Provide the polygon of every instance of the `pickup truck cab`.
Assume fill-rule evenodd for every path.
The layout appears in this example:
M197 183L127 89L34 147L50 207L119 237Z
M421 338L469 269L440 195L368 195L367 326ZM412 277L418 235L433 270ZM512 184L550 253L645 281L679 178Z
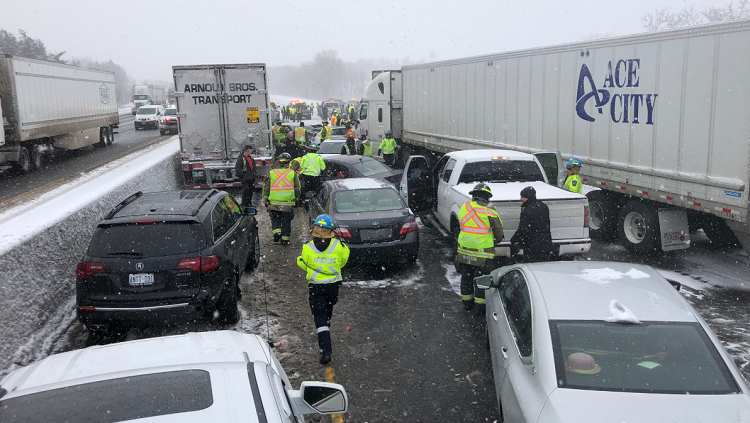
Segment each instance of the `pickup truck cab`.
M510 239L518 228L520 217L520 191L527 186L535 187L537 199L542 200L549 208L552 239L558 256L584 253L590 250L591 242L588 225L588 200L584 195L576 194L558 187L564 181L564 170L559 152L546 152L531 154L508 150L459 150L447 153L432 167L425 156L409 156L400 183L400 193L415 214L435 214L439 224L456 240L460 231L458 217L459 208L472 197L468 194L477 183L483 182L489 185L493 194L490 204L499 214L503 222L505 238L501 245L500 255L510 257Z

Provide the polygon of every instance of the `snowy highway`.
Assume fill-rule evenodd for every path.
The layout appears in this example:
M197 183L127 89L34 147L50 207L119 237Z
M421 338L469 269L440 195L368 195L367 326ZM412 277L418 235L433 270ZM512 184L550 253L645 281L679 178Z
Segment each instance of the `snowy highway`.
M452 264L448 239L432 228L421 226L421 251L416 265L377 266L352 264L345 269L345 281L332 323L335 381L346 386L351 402L347 422L415 420L496 421L498 417L490 357L484 341L485 319L464 311L458 296L460 278ZM15 349L5 352L11 357L0 374L52 354L93 345L194 331L229 329L259 334L273 342L277 355L295 384L304 380L330 377L317 362L317 347L304 276L294 262L308 236L307 218L299 208L296 213L290 246L284 247L271 243L269 216L257 195L255 199L261 231L262 264L252 273L242 276L241 320L235 325L193 323L171 327L139 328L95 340L75 318L73 285L77 252L86 246L91 231L108 207L137 190L176 189L180 186L169 159L176 151L175 139L150 147L133 160L123 159L109 165L98 175L72 183L60 193L80 200L79 210L87 204L98 204L92 211L68 211L64 220L49 225L60 225L60 231L41 231L30 238L13 239L24 220L5 214L0 219L3 239L20 247L5 254L0 270L14 283L4 286L3 297L37 296L12 323L23 332L25 320L34 321L43 309L45 319L27 339L14 340ZM714 248L701 232L692 235L693 248L657 257L632 256L620 245L596 242L588 255L577 259L627 261L652 265L683 284L682 292L715 330L745 376L750 376L750 315L748 311L750 260L742 250ZM9 270L8 261L18 254L67 240L76 239L68 255L50 256L23 267L38 274L21 276ZM42 195L40 207L49 207L60 213L60 207ZM86 197L83 192L103 196L104 204ZM135 163L159 164L151 169L131 165ZM30 294L25 290L30 281L36 285ZM95 191L110 185L119 187L99 192ZM413 401L416 394L424 401ZM3 337L10 336L6 327Z

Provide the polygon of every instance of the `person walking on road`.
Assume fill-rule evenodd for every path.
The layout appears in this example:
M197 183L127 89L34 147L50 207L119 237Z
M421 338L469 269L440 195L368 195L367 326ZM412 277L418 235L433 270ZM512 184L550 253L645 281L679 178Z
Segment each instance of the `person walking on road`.
M328 364L331 360L332 348L330 329L333 307L338 301L339 288L342 282L342 268L347 264L350 252L345 243L335 238L334 225L330 215L322 214L315 219L311 232L312 240L303 246L302 253L297 259L298 266L305 271L308 284L310 307L313 315L317 333L320 357L319 362L324 365Z
M488 207L492 194L490 187L483 183L478 183L470 193L472 199L461 206L458 216L460 228L457 243L457 270L461 275L460 293L466 311L476 307L477 314L484 314L486 304L483 290L474 290L474 278L491 272L495 267L495 247L499 246L504 237L502 220L493 208Z
M378 157L382 153L384 161L387 165L392 166L395 162L395 152L398 146L395 140L392 136L392 131L388 129L385 133L385 138L381 142L378 148Z
M548 206L536 198L536 190L529 185L520 192L521 208L520 218L518 229L511 238L511 246L515 250L523 249L523 262L536 262L551 261L553 253L553 246L550 228L550 219Z
M571 158L566 165L566 178L564 186L564 189L575 193L582 194L582 181L579 173L582 167L580 160L577 158Z
M252 157L253 149L253 145L245 145L242 152L238 157L235 164L235 173L242 183L241 207L246 207L251 206L252 199L254 191L254 184L256 177L254 161Z
M300 197L300 189L299 180L296 172L288 167L292 157L287 153L283 153L278 158L276 168L272 169L269 174L264 183L262 193L264 199L264 203L268 210L271 218L273 239L274 242L281 242L281 245L288 245L291 233L291 225L294 215L294 208Z
M301 179L302 191L303 195L308 192L316 192L322 183L321 176L322 172L326 169L326 165L322 157L317 152L319 148L317 144L313 142L307 148L309 152L302 157L300 163Z

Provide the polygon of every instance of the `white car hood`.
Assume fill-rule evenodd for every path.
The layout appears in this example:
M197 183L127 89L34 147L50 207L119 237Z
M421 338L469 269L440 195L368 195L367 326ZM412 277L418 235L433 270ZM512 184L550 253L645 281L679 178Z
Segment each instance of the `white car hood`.
M730 423L750 422L750 397L744 394L706 395L627 393L557 388L549 397L537 421L539 423L719 423Z
M586 197L539 181L535 182L516 182L494 183L487 183L493 194L491 201L495 202L500 201L520 201L520 193L522 189L528 186L532 186L536 191L537 199L541 200L564 199L582 199ZM461 183L452 188L460 193L470 197L469 193L477 183L473 182L471 183Z

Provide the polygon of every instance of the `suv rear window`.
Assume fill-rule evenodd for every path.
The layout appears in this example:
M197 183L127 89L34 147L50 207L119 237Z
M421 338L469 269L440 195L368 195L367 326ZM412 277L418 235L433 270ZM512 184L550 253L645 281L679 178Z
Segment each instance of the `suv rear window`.
M523 182L536 181L544 181L543 175L538 165L534 161L514 160L495 160L491 161L486 161L467 163L464 167L459 178L458 183L482 182L500 182L519 181Z
M177 115L177 109L173 108L168 108L167 110L166 108L165 115L168 116L172 116Z
M210 407L213 403L210 375L206 370L182 370L178 371L131 376L66 387L27 395L0 401L0 420L4 423L24 423L28 422L53 423L64 421L111 423L202 410Z
M104 225L96 229L89 246L88 255L96 257L113 257L117 256L152 257L175 255L198 251L206 246L205 236L201 225L197 223L171 222L164 222L160 223Z

